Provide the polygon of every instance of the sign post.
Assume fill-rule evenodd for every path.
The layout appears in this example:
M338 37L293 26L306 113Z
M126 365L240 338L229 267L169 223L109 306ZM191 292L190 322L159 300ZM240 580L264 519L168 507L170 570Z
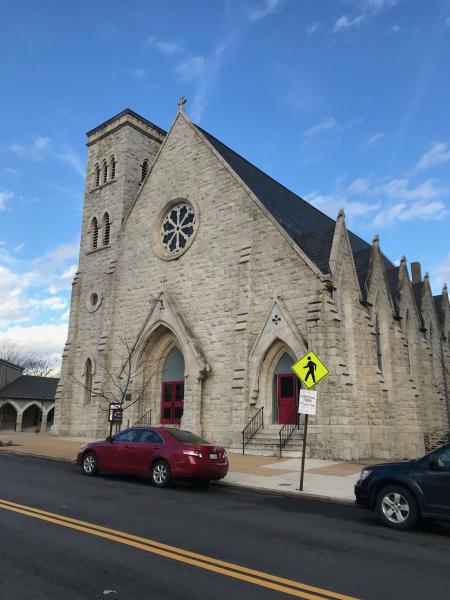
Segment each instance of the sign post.
M109 406L108 420L110 424L110 433L109 437L112 438L112 432L113 424L119 425L122 423L123 415L123 409L121 403L110 403Z
M300 491L303 491L304 472L305 465L307 433L309 414L316 415L317 397L317 391L301 389L299 399L298 413L305 415L304 427L303 444L301 462L300 483L299 487Z
M310 351L295 363L291 368L307 389L300 389L299 400L298 413L305 415L304 426L299 490L303 491L304 474L306 453L307 435L309 415L315 415L317 404L317 392L314 388L319 381L328 375L329 371L314 352Z

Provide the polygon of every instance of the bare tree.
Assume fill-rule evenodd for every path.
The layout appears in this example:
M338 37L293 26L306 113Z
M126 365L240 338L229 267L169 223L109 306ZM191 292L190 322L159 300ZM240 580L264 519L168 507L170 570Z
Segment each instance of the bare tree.
M3 344L0 348L0 358L16 365L22 368L25 375L30 375L46 377L49 376L59 376L58 361L55 357L40 357L32 352L25 352L20 350L13 344Z
M84 389L89 397L97 399L101 410L108 411L110 402L125 411L142 399L149 385L151 377L145 374L145 361L142 353L145 343L131 342L124 338L120 338L121 345L120 356L117 356L117 361L112 360L113 366L108 366L99 362L96 366L102 372L101 383L99 387L92 381L81 381L72 376L73 381Z

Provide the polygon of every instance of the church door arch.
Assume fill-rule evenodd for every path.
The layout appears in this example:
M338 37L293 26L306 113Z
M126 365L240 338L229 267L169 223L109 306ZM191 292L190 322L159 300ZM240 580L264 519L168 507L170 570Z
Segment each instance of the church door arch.
M22 429L36 428L40 424L41 420L41 410L38 405L32 404L23 412L22 421Z
M185 363L183 355L179 348L174 346L168 354L165 360L162 372L161 395L161 424L166 424L179 425L183 416L184 404L184 381Z
M290 423L295 423L297 419L298 391L297 379L291 370L291 366L296 361L285 351L275 366L272 387L272 419L273 423L285 424Z

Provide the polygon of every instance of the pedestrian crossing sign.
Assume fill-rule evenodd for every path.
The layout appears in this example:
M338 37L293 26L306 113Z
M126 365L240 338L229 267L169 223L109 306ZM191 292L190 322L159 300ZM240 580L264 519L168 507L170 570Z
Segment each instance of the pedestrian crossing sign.
M321 380L328 375L329 371L313 351L311 351L306 354L294 364L290 367L293 371L306 387L309 389L315 385Z

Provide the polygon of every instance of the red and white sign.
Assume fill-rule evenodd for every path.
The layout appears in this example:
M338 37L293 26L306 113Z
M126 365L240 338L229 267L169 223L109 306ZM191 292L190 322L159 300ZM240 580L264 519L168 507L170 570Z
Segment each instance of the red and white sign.
M317 395L317 391L304 389L301 389L300 392L298 409L298 413L303 414L312 415L316 415Z

